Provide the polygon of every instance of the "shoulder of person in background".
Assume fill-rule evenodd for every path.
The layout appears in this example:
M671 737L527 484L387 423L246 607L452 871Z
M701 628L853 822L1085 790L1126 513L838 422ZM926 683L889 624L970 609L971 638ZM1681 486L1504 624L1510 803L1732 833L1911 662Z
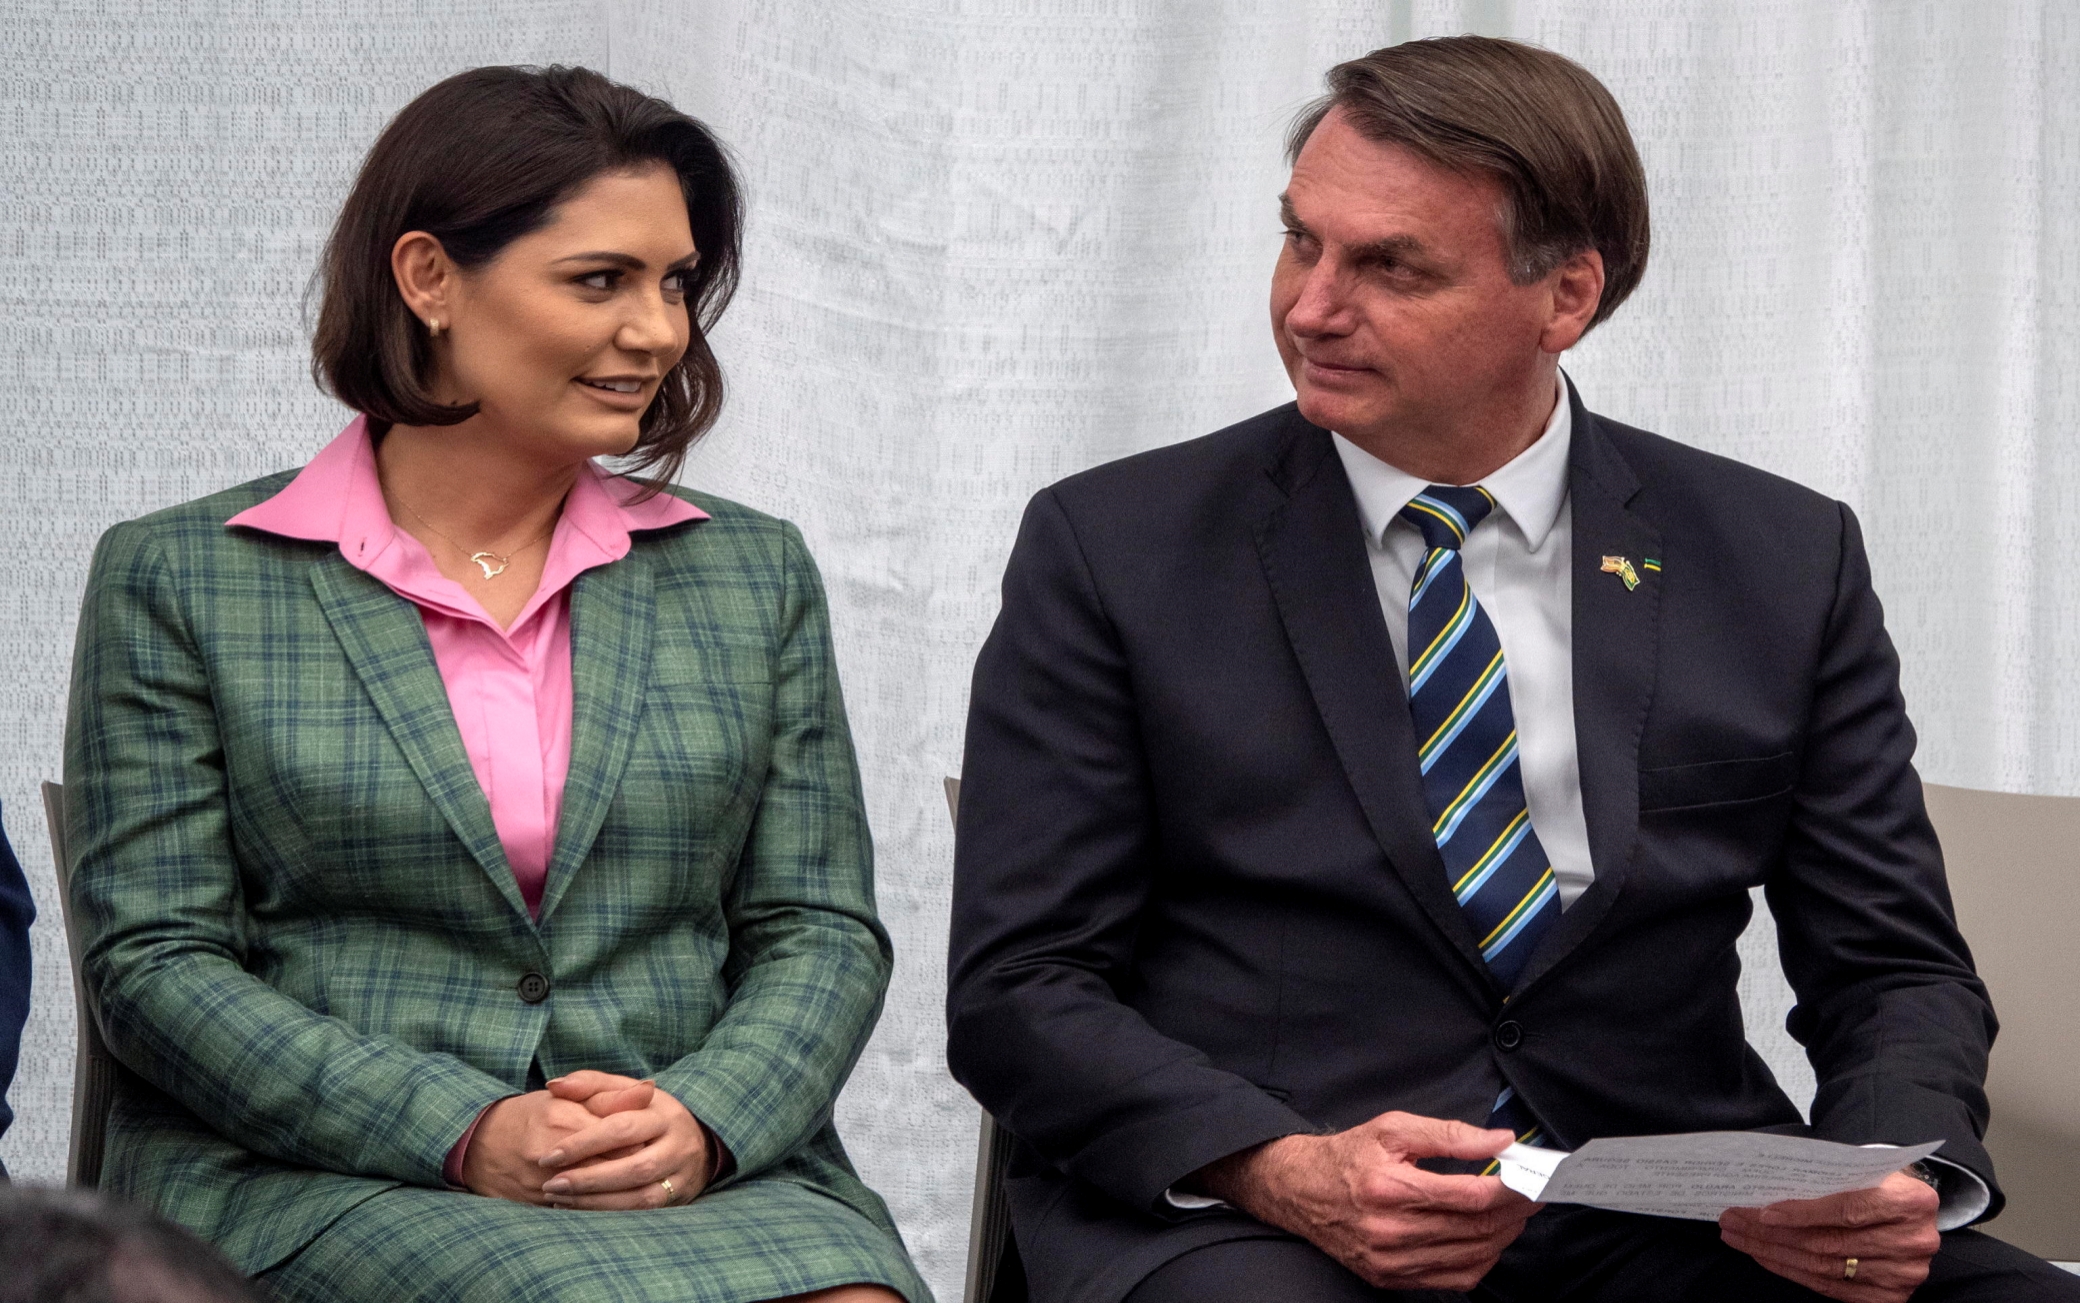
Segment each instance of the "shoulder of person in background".
M36 912L25 874L6 837L4 824L0 824L0 1136L5 1134L14 1116L5 1098L18 1064L20 1043L29 1010L31 977L30 928ZM5 1179L5 1167L0 1165L0 1181Z
M90 1299L118 1303L261 1303L262 1296L224 1256L189 1231L138 1206L86 1191L17 1186L0 1189L0 1242L8 1249L0 1267L0 1303L46 1303L59 1299Z

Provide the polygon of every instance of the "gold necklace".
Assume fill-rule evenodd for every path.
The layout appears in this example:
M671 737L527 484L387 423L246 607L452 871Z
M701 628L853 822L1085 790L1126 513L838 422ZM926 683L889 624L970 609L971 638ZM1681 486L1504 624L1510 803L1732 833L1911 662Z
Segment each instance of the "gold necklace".
M469 561L479 566L486 580L492 580L504 573L513 558L547 537L553 532L556 522L552 520L547 527L509 553L501 554L486 549L472 552L463 544L432 523L392 489L391 494L404 509L423 525L459 551L467 553Z

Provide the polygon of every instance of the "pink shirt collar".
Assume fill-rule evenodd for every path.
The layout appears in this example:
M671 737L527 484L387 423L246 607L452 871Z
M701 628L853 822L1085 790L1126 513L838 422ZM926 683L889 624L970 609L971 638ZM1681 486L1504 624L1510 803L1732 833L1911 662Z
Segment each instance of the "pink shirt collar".
M423 545L392 522L384 501L365 417L356 417L276 495L228 519L225 526L247 527L291 538L337 544L346 561L414 600L462 618L492 623L463 588L441 574ZM534 596L511 627L516 632L582 571L619 560L631 550L631 534L709 518L698 508L666 492L638 502L640 487L589 462L581 468L552 537L542 580Z

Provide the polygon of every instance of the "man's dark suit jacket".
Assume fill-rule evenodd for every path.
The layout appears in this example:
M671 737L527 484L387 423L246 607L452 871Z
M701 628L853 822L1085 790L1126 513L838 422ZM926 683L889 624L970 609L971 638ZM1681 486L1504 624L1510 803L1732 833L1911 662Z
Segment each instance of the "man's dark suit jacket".
M1595 878L1505 992L1486 970L1429 833L1408 706L1371 574L1356 503L1328 434L1285 406L1205 438L1105 465L1044 490L1029 507L1004 580L1002 613L976 665L964 768L952 923L949 1059L955 1076L1023 1143L1009 1183L1014 1229L1038 1300L1111 1300L1186 1248L1269 1231L1237 1212L1180 1213L1163 1192L1211 1160L1283 1134L1346 1128L1392 1108L1479 1124L1508 1082L1565 1148L1602 1135L1796 1127L1801 1117L1745 1038L1735 979L1752 886L1765 887L1797 1004L1788 1024L1818 1073L1812 1133L1847 1143L1945 1141L1941 1156L1992 1182L1982 1081L1995 1018L1958 931L1911 757L1915 743L1856 522L1847 507L1782 479L1587 413L1575 398L1570 471L1575 729ZM1642 581L1635 591L1600 567L1605 555L1630 558Z

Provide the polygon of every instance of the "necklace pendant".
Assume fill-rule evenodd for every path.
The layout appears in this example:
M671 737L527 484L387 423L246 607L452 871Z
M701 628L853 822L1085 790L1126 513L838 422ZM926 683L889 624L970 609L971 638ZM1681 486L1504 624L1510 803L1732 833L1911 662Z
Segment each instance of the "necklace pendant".
M495 578L504 572L511 558L486 551L480 551L470 555L469 560L479 566L486 580ZM496 562L495 568L492 562Z

